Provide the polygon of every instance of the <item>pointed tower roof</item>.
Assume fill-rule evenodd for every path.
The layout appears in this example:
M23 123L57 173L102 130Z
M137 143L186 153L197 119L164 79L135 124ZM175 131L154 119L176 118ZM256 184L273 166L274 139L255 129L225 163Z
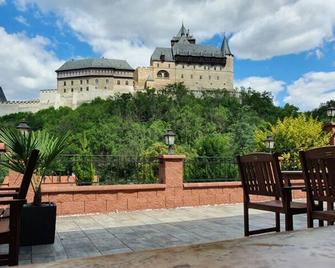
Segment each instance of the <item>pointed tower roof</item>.
M228 42L228 39L224 33L224 36L221 47L221 51L224 56L229 55L233 56L231 55L233 55L230 50Z
M187 31L185 27L184 26L183 22L182 21L182 25L177 35L176 36L176 37L180 37L186 35Z
M0 87L0 102L6 102L7 100L5 95L1 86Z

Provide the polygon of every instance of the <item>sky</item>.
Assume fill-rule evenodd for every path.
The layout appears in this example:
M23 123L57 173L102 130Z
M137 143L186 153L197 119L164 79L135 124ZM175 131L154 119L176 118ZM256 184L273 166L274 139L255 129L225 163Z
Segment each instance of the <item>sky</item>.
M276 105L293 104L303 111L318 108L320 104L335 98L335 0L162 0L93 0L59 0L55 1L41 0L0 0L0 83L8 100L21 100L37 98L40 90L56 88L56 70L67 60L74 58L101 57L127 60L133 68L149 65L150 57L156 46L169 47L170 40L180 29L182 21L199 43L220 47L224 32L229 38L230 49L234 55L234 83L236 87L250 87L258 91L271 91Z

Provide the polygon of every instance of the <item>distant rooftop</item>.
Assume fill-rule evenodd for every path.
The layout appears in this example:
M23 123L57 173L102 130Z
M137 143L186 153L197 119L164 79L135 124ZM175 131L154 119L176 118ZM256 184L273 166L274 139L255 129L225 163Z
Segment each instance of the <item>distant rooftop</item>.
M102 58L92 59L94 58L90 59L82 59L76 60L72 59L64 63L60 68L55 71L57 72L61 71L74 70L84 69L97 68L115 69L128 70L133 70L133 69L128 63L126 60L110 59Z

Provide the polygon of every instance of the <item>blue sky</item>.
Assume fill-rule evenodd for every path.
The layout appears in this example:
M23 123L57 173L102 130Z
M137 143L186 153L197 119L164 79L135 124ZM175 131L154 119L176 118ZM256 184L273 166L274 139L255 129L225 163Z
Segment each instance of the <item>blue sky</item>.
M127 59L134 68L148 65L151 53L156 46L169 46L169 41L173 35L177 33L183 20L185 25L200 43L221 46L223 32L228 32L230 36L230 48L235 57L235 85L253 88L260 91L271 91L277 104L282 105L288 102L297 106L302 110L314 109L321 103L335 98L335 46L334 37L335 15L335 0L322 1L302 0L282 0L272 1L258 0L251 6L248 0L179 1L175 0L110 1L100 0L93 1L85 0L80 1L70 0L47 1L39 0L0 0L0 57L0 84L3 88L8 99L29 99L38 97L39 89L56 88L56 76L54 71L66 60L72 58L101 57Z

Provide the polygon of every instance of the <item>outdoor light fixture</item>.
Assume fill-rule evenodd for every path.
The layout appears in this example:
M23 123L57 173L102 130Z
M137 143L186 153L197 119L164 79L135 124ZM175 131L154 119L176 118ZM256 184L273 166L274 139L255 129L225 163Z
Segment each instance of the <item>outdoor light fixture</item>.
M331 123L333 123L333 119L335 115L335 107L332 106L327 109L327 114L331 119Z
M172 130L168 130L166 134L164 136L165 142L168 147L168 154L172 154L174 153L172 148L175 142L175 139L176 135Z
M28 134L29 133L31 129L29 125L28 125L26 120L24 119L22 119L20 123L18 123L20 124L16 126L16 129L22 133L24 135Z
M274 148L274 140L272 136L267 136L267 137L264 141L265 147L270 151L268 152L272 153L272 149Z

